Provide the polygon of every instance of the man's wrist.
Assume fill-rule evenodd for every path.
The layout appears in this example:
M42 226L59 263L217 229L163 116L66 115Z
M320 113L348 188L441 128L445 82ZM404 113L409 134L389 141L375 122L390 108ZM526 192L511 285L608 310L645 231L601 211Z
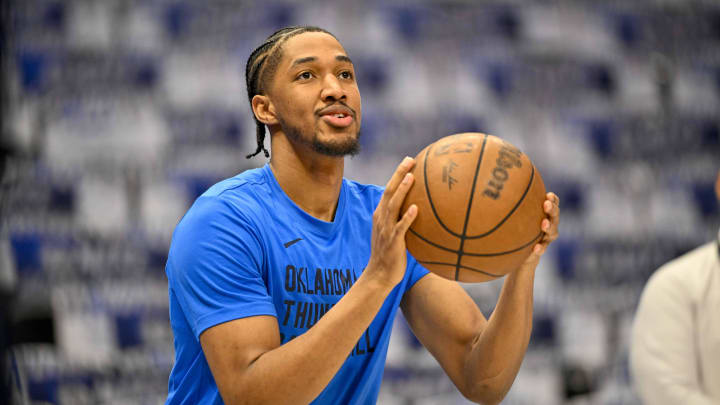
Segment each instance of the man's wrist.
M390 293L398 283L393 281L385 271L370 264L365 269L358 281L362 281L367 287L375 291L386 295Z

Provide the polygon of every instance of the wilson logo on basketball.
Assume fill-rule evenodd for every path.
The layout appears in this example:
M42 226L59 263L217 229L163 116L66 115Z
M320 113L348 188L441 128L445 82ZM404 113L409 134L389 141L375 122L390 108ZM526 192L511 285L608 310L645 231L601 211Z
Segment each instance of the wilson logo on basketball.
M522 156L522 152L511 145L505 143L500 149L496 161L496 166L492 172L492 176L488 181L487 185L483 192L484 195L495 200L499 198L504 184L509 178L509 169L522 167L521 156Z

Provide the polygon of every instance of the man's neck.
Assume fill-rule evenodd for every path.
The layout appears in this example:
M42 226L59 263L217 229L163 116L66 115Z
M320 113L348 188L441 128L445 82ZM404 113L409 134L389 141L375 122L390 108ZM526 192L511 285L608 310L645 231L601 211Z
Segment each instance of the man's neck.
M285 137L281 136L273 136L270 166L280 186L290 199L311 216L329 222L333 221L335 214L341 189L344 166L344 158L324 156L303 146L294 145L287 141Z

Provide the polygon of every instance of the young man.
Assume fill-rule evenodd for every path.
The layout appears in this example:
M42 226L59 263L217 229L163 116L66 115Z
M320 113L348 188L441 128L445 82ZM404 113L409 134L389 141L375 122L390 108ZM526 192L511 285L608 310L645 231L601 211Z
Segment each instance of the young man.
M169 281L170 315L175 338L176 362L170 377L168 404L310 403L355 404L375 403L378 395L392 323L399 306L417 337L435 356L464 396L481 403L498 403L507 393L518 371L530 337L534 271L543 252L558 233L559 199L551 192L544 203L548 218L541 223L546 235L519 269L506 277L499 302L488 322L459 284L428 273L407 252L403 236L418 213L415 205L400 213L400 207L413 182L411 157L402 161L384 189L343 179L344 155L356 153L361 117L361 103L352 62L334 35L316 27L293 27L277 31L249 57L246 73L249 97L258 126L258 152L263 150L264 126L270 128L272 156L269 164L216 184L198 199L175 230L166 270Z
M720 307L720 231L717 240L706 244L668 263L656 271L649 280L642 294L634 322L630 354L631 370L639 394L645 404L662 405L679 404L708 405L720 403L720 324L717 311ZM720 173L718 173L715 189L720 202Z

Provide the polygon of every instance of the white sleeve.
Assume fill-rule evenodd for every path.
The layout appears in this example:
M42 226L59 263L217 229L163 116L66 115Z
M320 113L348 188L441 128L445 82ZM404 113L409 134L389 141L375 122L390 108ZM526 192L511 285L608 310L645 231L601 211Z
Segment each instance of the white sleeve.
M637 390L645 404L660 405L713 405L713 401L701 391L698 379L699 371L696 330L695 310L688 288L670 272L671 268L660 269L650 280L643 292L634 322L630 354L631 370Z

